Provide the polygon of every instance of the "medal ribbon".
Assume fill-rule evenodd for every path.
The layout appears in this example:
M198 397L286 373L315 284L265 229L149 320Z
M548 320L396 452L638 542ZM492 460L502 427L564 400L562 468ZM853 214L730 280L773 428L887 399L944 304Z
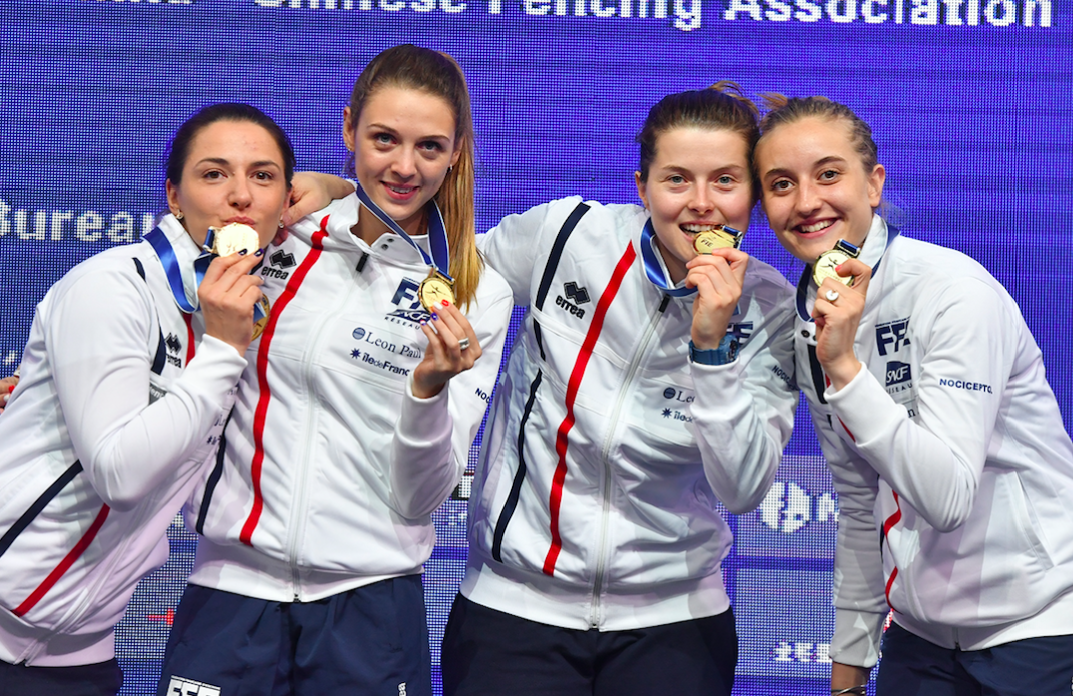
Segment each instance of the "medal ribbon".
M167 277L174 299L181 310L187 314L191 314L199 308L195 293L195 301L192 305L187 299L179 262L173 248L162 229L158 226L144 236L145 240L149 242L156 252ZM204 250L194 261L195 281L195 291L200 286L209 265L216 255ZM254 307L254 322L260 321L265 315L259 302ZM210 245L213 233L210 227L206 241L206 246Z
M643 262L646 274L650 281L667 294L676 297L685 297L696 293L698 288L673 287L668 283L659 262L655 248L655 232L650 218L646 223L643 231L640 244Z
M812 276L812 266L807 264L798 283L796 299L797 310L801 319L808 322L815 321L807 310L807 294L810 280ZM883 253L872 268L870 274L874 277L887 250L895 238L900 234L900 230L890 225L887 225L887 238ZM863 250L863 243L861 246Z
M359 182L354 182L356 194L363 206L371 212L390 230L410 244L421 256L425 264L435 268L437 272L449 281L454 282L449 272L449 249L445 227L438 207L434 201L429 201L425 208L428 219L427 223L429 246L432 253L431 258L397 223L372 201Z

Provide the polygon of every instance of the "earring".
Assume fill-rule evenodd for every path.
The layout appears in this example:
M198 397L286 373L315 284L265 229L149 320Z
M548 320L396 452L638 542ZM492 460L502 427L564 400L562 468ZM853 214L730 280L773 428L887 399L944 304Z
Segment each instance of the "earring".
M281 219L277 226L281 229L282 229L286 226L285 225L282 219Z
M449 166L446 173L449 174L453 169L453 165L451 166Z
M181 210L174 213L174 216L176 219L181 221L184 217L184 215L181 211Z

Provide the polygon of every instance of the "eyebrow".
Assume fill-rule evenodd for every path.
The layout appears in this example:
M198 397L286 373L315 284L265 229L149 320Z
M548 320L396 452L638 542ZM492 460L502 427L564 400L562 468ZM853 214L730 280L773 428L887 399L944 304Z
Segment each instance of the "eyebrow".
M394 128L385 124L375 123L370 123L367 128L367 130L380 130L388 132L395 135L398 135L398 131ZM429 135L419 136L416 140L426 140L430 139L446 141L450 141L450 135L437 134L435 135Z
M206 163L220 165L231 165L230 161L225 158L217 157L206 157L198 161L194 166L199 166ZM262 167L273 167L280 168L279 163L271 160L263 160L254 162L249 165L251 168Z
M827 156L815 162L812 166L815 168L821 167L825 165L834 163L843 164L847 162L847 159L837 156ZM792 171L785 168L773 168L763 173L761 178L765 180L773 176L792 176Z

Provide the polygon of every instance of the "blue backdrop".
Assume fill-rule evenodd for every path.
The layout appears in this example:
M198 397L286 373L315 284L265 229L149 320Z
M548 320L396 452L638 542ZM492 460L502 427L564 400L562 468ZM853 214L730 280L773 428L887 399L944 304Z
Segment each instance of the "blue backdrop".
M666 93L733 78L753 94L775 90L793 95L822 94L846 102L873 126L888 176L886 196L905 234L964 251L984 264L1012 292L1040 344L1069 431L1073 414L1071 345L1073 242L1070 226L1073 125L1073 13L1068 2L1045 0L175 0L23 0L0 5L0 372L7 374L17 365L35 304L54 281L79 260L115 244L135 241L164 207L162 153L172 131L199 106L216 101L248 101L272 114L295 140L300 168L340 172L345 152L339 133L343 108L360 67L384 47L407 41L447 51L458 59L470 79L478 141L478 228L489 228L502 216L563 195L577 194L607 202L634 202L635 135L649 106ZM830 588L837 504L810 427L802 413L775 486L758 511L730 519L738 542L725 567L742 639L737 694L826 694L827 644L833 625ZM120 630L120 658L128 673L124 694L149 693L196 539L175 524L170 564L143 583ZM425 575L434 654L464 563L467 484L435 514L440 541ZM780 248L758 213L744 248L796 280L801 266Z

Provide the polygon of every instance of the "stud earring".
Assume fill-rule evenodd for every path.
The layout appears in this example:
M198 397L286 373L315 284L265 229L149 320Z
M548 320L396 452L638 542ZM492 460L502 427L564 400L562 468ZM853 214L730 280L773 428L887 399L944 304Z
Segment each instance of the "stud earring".
M282 229L286 226L285 225L282 219L281 219L277 226L281 229Z
M181 210L174 213L174 216L176 219L181 221L184 217L184 215L181 211Z

